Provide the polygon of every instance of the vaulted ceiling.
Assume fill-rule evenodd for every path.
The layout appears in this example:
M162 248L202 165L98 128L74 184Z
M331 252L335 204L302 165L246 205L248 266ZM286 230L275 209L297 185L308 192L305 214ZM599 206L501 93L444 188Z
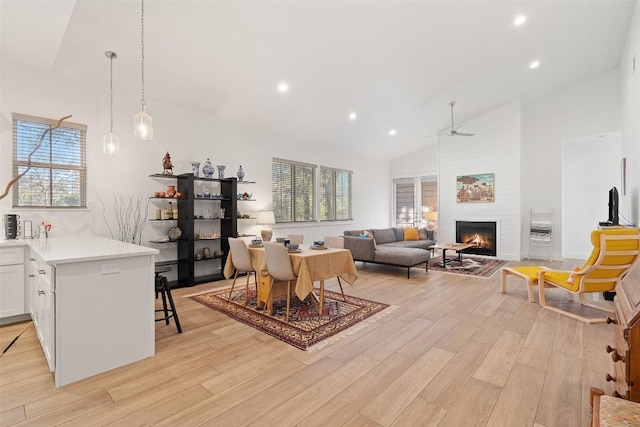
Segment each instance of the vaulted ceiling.
M449 130L449 101L456 100L456 123L518 98L525 102L618 67L635 5L635 0L581 1L315 1L311 0L281 1L145 0L145 85L148 108L152 113L154 102L170 103L225 119L273 129L307 142L346 147L378 157L393 158L425 145L426 136ZM118 85L140 91L140 0L1 0L1 61L96 85L103 83L108 62L103 54L108 49L118 53ZM279 93L276 85L284 80L290 87L286 94ZM528 17L522 26L513 25L517 14ZM537 69L528 68L533 59L541 62ZM349 120L348 113L357 112L357 120Z

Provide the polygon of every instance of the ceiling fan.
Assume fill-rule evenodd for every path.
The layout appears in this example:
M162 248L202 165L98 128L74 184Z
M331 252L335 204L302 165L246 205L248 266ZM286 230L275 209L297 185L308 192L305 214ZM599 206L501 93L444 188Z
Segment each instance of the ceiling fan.
M455 128L454 123L453 109L455 104L455 101L453 101L449 104L451 108L451 128L447 133L448 136L474 136L474 134L470 133L459 132L458 129L460 129L462 126Z

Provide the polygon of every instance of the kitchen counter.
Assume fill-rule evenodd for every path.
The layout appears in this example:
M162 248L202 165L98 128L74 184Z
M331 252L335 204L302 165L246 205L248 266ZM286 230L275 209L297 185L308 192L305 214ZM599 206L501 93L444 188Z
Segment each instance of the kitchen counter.
M56 238L0 241L0 248L23 246L27 249L27 304L46 358L54 377L56 388L155 355L154 273L156 249L131 244L97 236L79 236L74 238Z
M19 245L28 246L34 250L42 259L46 263L51 265L89 261L131 257L146 255L155 255L160 252L155 249L123 242L98 236L85 236L87 237L68 238L29 239L21 240L1 240L0 245L5 246L15 246Z

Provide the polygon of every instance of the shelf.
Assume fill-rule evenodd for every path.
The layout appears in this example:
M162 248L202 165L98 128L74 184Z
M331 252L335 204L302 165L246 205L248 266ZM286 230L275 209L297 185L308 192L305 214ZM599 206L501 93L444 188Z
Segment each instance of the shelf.
M149 199L166 200L172 201L175 200L182 200L186 198L184 197L180 198L174 197L160 197L150 196Z
M155 263L155 265L156 267L167 266L177 265L179 261L177 260L168 260L166 261L159 261Z
M161 240L149 240L149 243L157 244L161 244L176 243L179 241L177 240L165 240L167 241Z
M195 241L210 241L221 240L222 238L223 237L209 238L199 238L195 237L194 240Z
M242 181L238 180L237 183L240 184L255 184L258 183L254 181L250 181L242 180Z
M148 219L148 221L155 222L162 222L173 221L177 221L177 219Z
M231 200L230 198L220 197L195 197L192 199L196 200L215 201L227 201Z
M249 199L237 198L238 201L258 201L255 199Z
M254 217L239 217L236 219L241 220L254 220L258 218Z
M162 174L152 174L148 176L152 178L164 178L173 179L177 179L177 177L176 175Z

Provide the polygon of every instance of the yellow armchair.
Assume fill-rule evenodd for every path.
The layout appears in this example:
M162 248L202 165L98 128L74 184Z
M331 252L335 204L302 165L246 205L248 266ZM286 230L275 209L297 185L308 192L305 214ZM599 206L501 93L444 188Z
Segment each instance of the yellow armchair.
M613 291L622 278L638 263L640 250L640 236L638 228L611 228L596 230L591 233L592 253L584 264L575 271L541 270L538 277L539 293L539 301L542 307L587 323L605 322L607 318L588 318L547 304L544 289L551 287L559 287L573 294L578 294L582 305L606 312L613 313L613 311L597 305L587 303L584 297L586 293Z

